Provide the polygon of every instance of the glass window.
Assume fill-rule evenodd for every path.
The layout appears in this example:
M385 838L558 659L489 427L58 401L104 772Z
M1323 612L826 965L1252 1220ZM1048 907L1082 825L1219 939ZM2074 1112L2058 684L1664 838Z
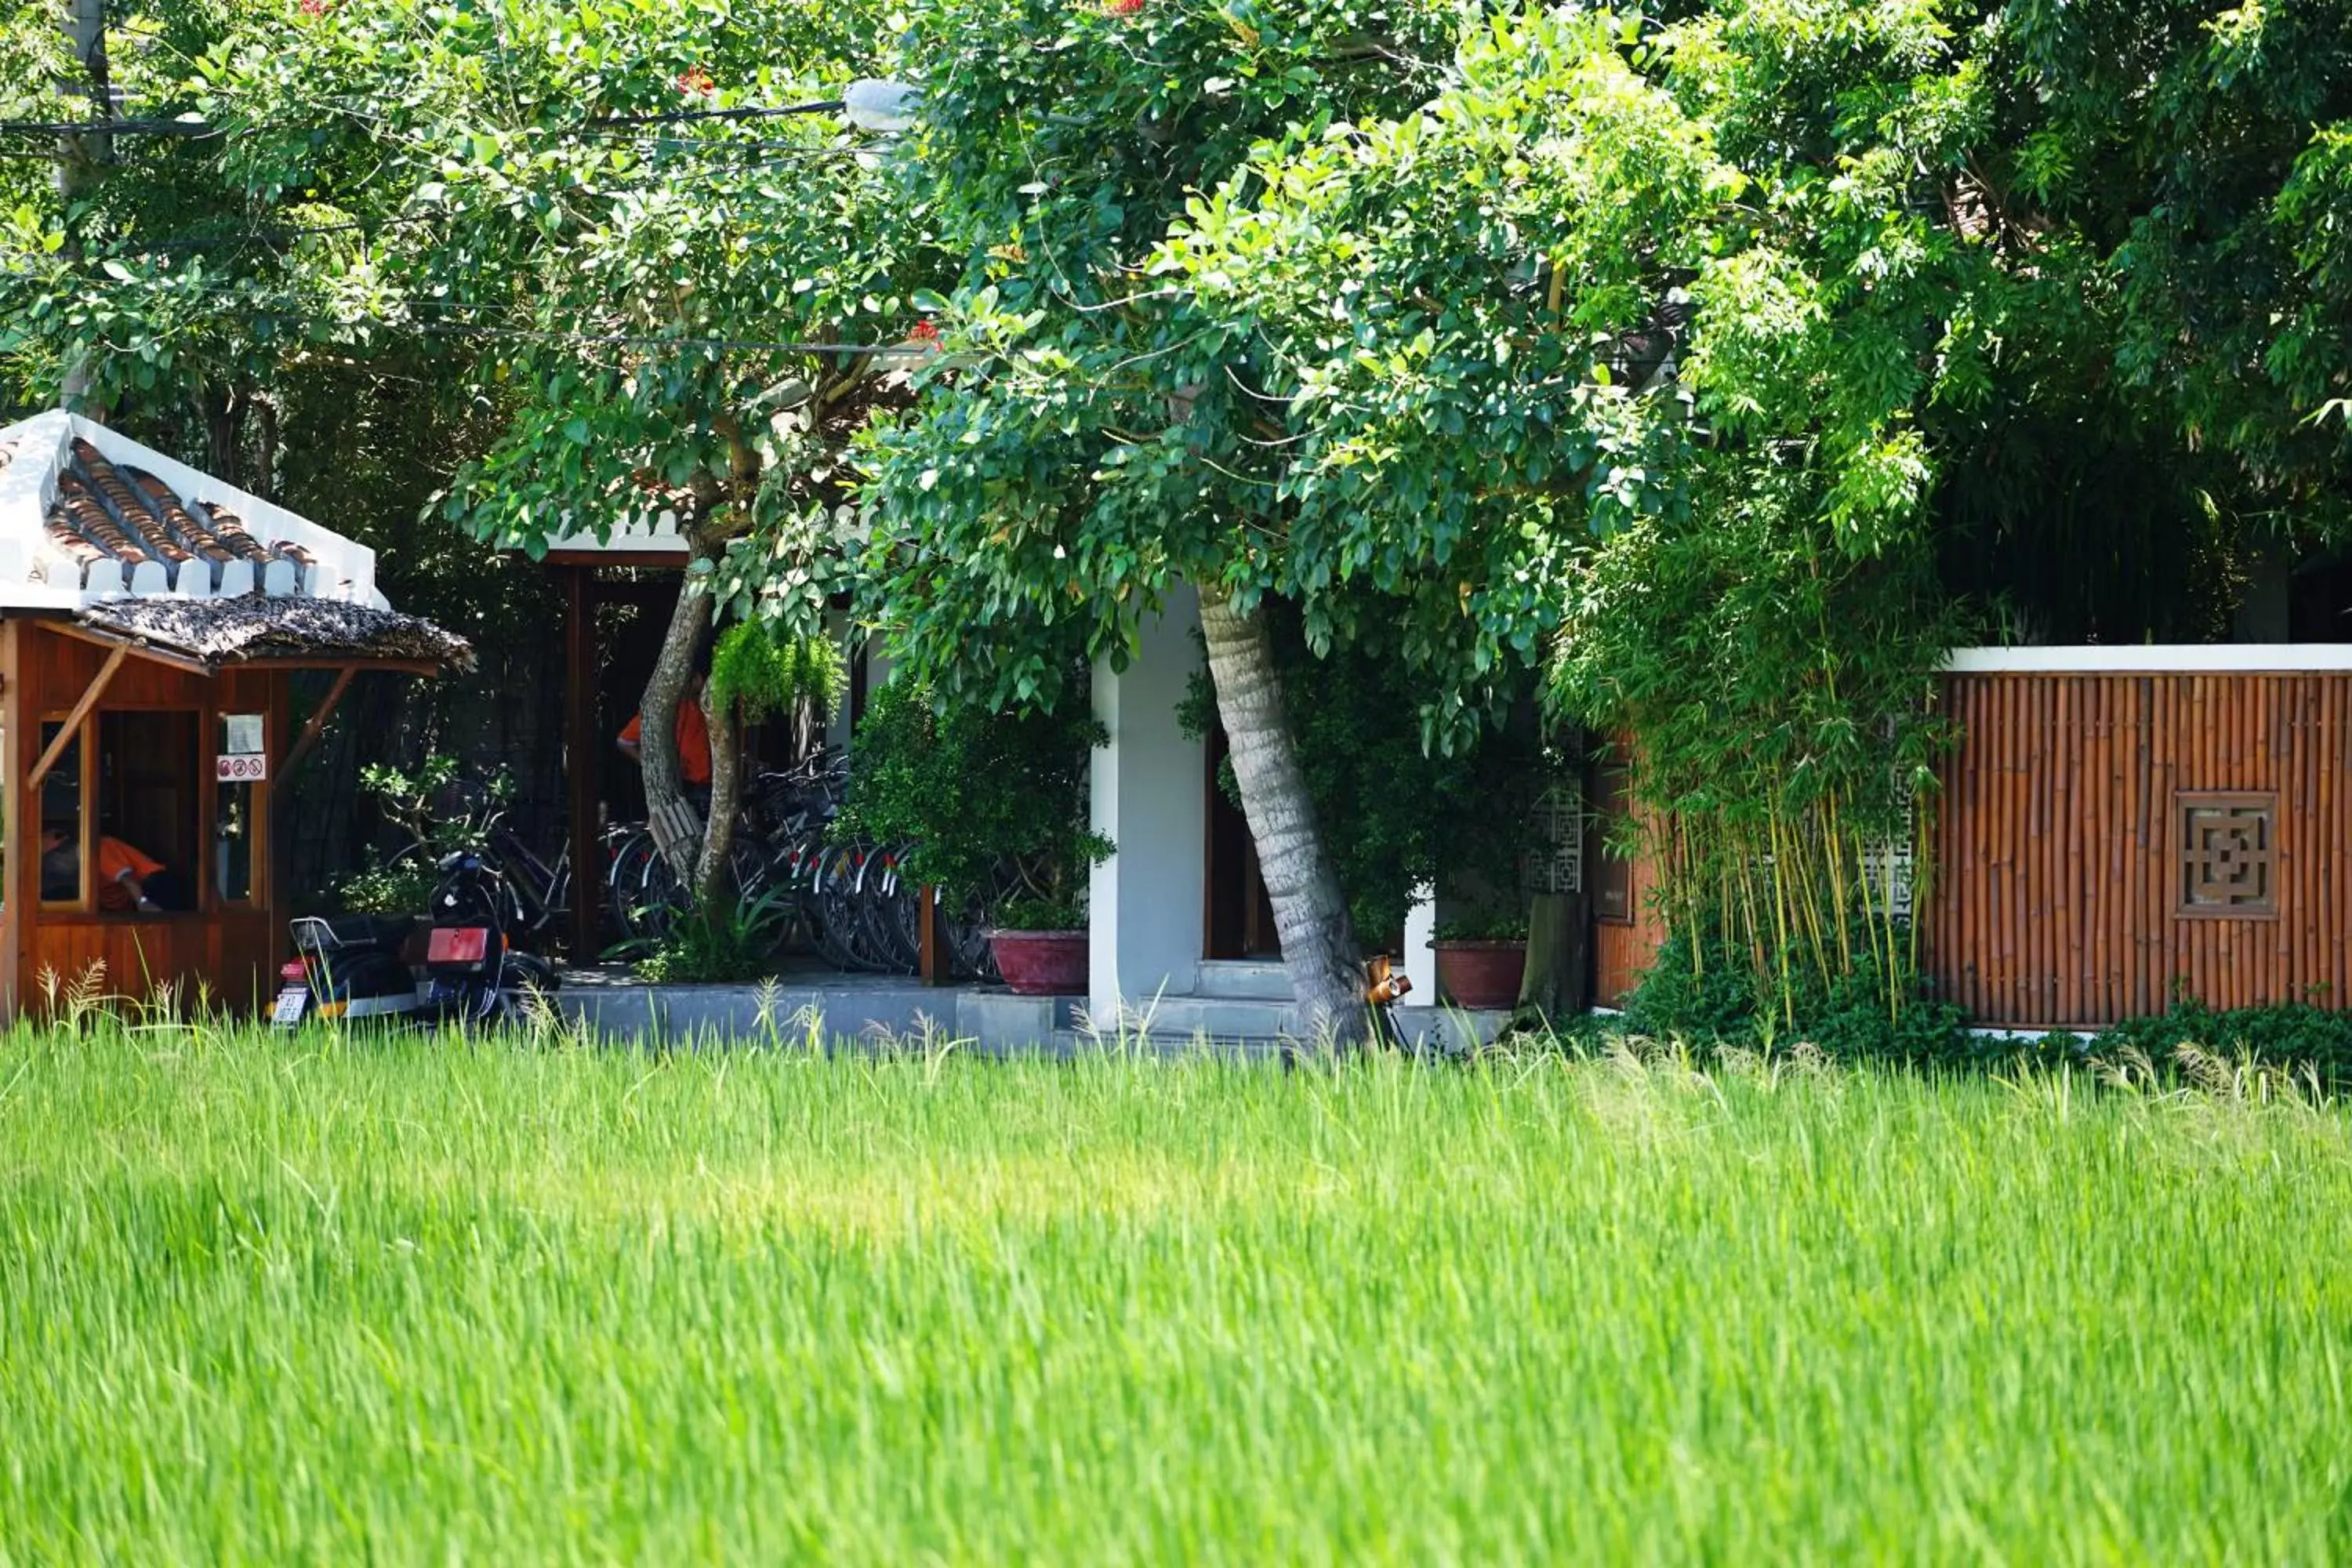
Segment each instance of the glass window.
M214 882L219 900L229 904L249 902L255 896L257 821L257 791L255 783L234 779L216 769L215 818L213 827ZM218 757L232 761L250 757L257 767L265 748L262 715L221 714Z
M113 912L194 910L202 804L198 755L201 715L194 710L101 711L98 717L99 781L96 900L100 910Z
M40 897L44 903L77 904L82 900L81 765L82 740L79 733L66 747L42 782L40 793ZM44 721L39 728L40 746L35 756L45 753L63 729L63 718Z
M1631 805L1627 772L1622 763L1603 762L1595 770L1586 860L1596 918L1610 923L1631 923L1634 916L1632 863L1610 845L1612 836L1621 831Z

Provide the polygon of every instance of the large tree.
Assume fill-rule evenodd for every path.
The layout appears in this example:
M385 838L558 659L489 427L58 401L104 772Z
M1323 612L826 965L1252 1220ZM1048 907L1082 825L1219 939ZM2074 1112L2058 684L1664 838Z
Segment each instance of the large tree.
M716 616L767 621L781 637L821 635L824 605L844 574L842 442L925 351L907 295L924 258L924 203L888 176L891 150L852 132L840 115L843 89L869 69L879 7L775 3L587 5L527 0L481 6L429 0L353 0L310 8L286 38L248 40L216 58L214 114L238 132L236 160L249 186L291 191L363 165L385 209L335 282L359 300L354 333L426 339L461 360L499 434L449 489L445 512L486 538L536 554L554 537L671 516L688 544L688 570L645 697L642 760L658 837L701 898L723 882L741 775L735 723L721 693L708 689L714 774L707 820L687 805L672 728L698 647Z
M1462 11L1439 0L1300 0L1289 5L940 0L912 14L902 68L926 90L910 175L938 196L941 234L964 259L962 283L944 307L956 370L934 380L920 408L872 444L865 500L877 534L877 609L904 653L940 689L995 702L1053 701L1062 694L1073 636L1094 655L1122 661L1139 616L1179 584L1197 588L1215 696L1297 997L1309 1026L1353 1038L1365 1028L1364 978L1343 895L1287 725L1264 607L1268 594L1302 595L1311 636L1335 631L1319 594L1345 565L1328 542L1296 534L1291 502L1242 454L1282 435L1284 419L1243 365L1217 366L1192 350L1207 323L1177 282L1152 276L1152 258L1189 205L1239 168L1254 144L1291 126L1402 113L1441 81Z

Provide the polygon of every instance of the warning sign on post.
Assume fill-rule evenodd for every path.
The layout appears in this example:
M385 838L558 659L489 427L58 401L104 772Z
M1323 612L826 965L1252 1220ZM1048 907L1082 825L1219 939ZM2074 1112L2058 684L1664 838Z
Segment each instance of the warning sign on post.
M267 762L265 754L223 754L216 756L216 780L225 783L251 783L263 781L267 775Z

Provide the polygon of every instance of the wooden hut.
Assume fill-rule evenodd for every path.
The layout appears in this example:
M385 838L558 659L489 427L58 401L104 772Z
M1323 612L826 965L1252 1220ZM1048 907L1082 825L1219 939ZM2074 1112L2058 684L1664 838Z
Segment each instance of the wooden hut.
M391 608L375 588L373 552L344 537L208 477L89 420L58 410L0 430L0 755L5 755L5 868L0 880L0 1016L11 1016L102 966L105 988L139 996L173 984L237 1007L254 1004L271 984L285 946L285 897L270 851L274 795L360 669L435 674L472 658L462 639ZM297 733L291 723L289 683L300 670L335 671L329 693ZM152 901L131 898L133 886L156 890ZM133 881L114 877L128 858Z

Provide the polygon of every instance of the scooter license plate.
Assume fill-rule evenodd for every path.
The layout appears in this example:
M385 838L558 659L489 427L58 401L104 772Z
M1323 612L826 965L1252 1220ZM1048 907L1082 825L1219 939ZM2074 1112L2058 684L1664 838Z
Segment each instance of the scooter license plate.
M272 1015L272 1024L283 1027L291 1027L300 1023L309 1006L310 994L306 985L287 985L278 995Z

